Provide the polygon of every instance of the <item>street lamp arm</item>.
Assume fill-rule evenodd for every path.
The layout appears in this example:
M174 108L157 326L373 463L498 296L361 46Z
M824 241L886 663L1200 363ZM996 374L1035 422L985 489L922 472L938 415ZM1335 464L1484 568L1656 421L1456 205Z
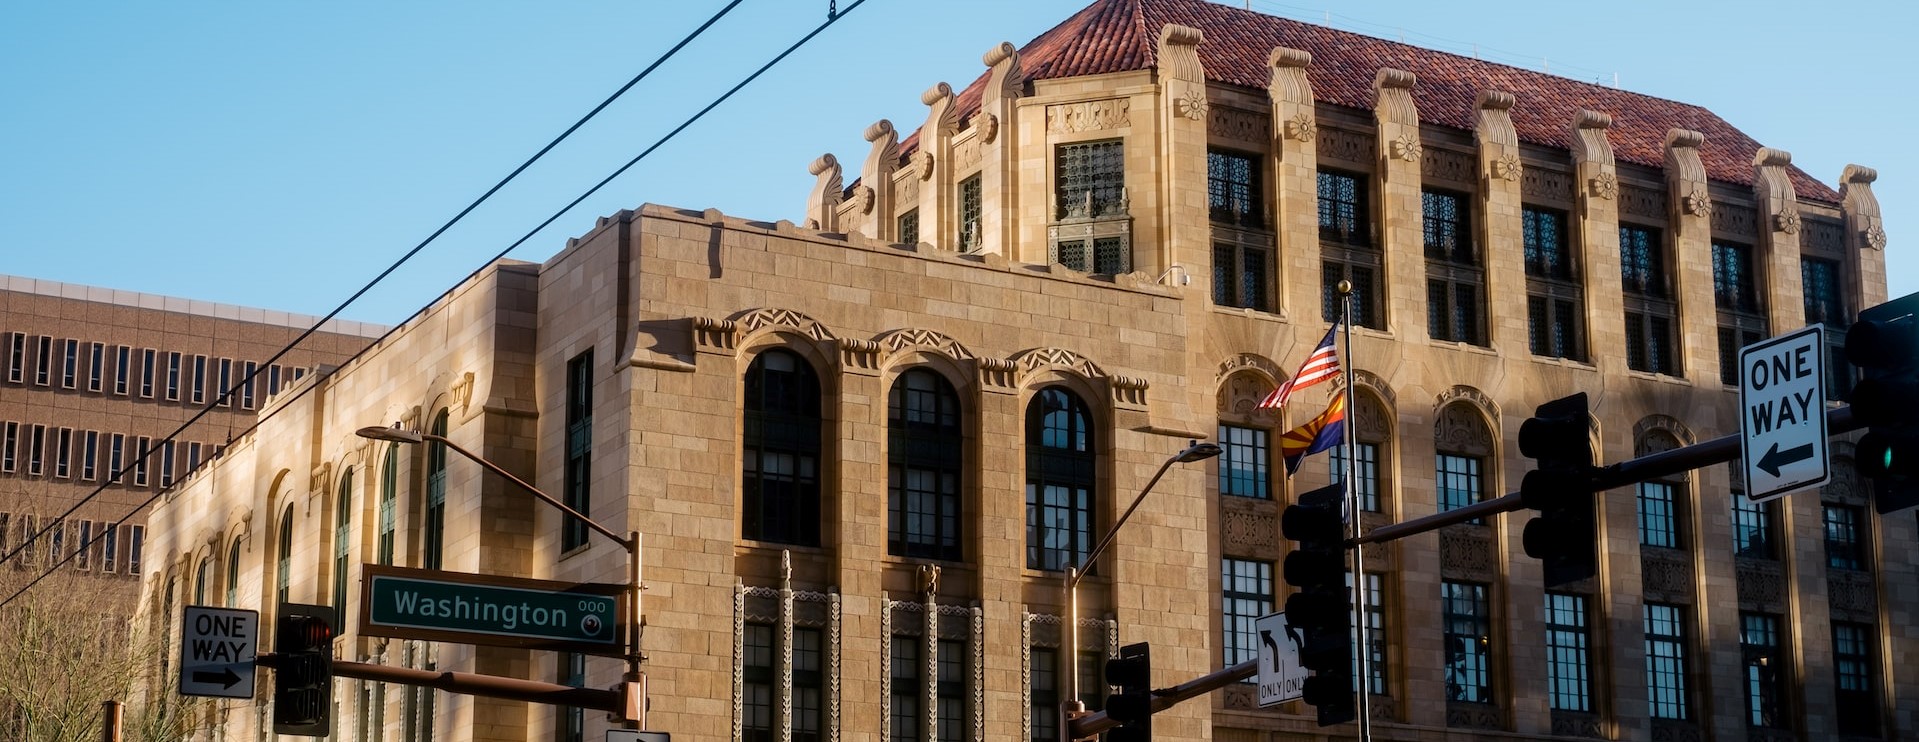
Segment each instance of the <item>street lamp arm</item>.
M1067 585L1069 589L1076 587L1096 561L1115 539L1118 532L1172 465L1178 461L1177 457L1165 459L1152 477L1113 525L1106 532L1077 569L1069 571L1069 580Z

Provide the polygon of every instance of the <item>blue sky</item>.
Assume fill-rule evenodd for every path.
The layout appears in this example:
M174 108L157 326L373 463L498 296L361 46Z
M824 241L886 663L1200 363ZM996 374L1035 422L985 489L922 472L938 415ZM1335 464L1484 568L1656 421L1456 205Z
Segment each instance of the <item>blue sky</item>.
M720 0L688 2L236 2L12 2L0 7L0 273L323 315L723 5ZM1369 3L1251 0L1252 9L1578 78L1705 106L1831 185L1848 162L1874 167L1891 243L1887 253L1892 297L1919 290L1919 222L1907 216L1919 193L1919 148L1910 147L1919 54L1902 34L1919 23L1919 3L1570 3L1500 0L1463 4L1384 0ZM919 93L942 79L961 87L981 72L980 54L1004 39L1021 45L1085 4L1044 0L868 0L819 38L512 254L541 261L602 215L650 201L768 220L801 218L811 159L831 151L854 170L867 149L861 130L883 117L909 132L925 119ZM383 323L399 322L825 18L826 1L745 0L735 12L341 316Z

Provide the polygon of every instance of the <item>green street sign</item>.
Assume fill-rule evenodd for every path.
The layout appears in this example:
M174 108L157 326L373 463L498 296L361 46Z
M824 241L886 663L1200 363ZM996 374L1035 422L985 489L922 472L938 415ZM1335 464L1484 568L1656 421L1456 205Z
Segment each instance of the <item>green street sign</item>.
M571 583L364 564L363 571L360 631L362 635L576 652L620 656L624 655L625 586L589 583Z

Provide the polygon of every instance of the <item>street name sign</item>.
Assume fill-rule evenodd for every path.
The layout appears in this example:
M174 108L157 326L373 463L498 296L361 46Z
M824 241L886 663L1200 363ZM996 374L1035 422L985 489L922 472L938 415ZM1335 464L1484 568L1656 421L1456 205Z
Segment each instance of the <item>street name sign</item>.
M1279 612L1255 619L1254 627L1258 643L1257 669L1258 705L1264 707L1301 698L1307 673L1300 661L1299 646L1288 632L1284 620L1284 612Z
M258 636L258 611L198 606L185 606L182 627L178 687L181 694L191 696L237 698L253 698L255 690L255 664Z
M1769 501L1799 490L1823 485L1831 478L1828 449L1825 385L1826 375L1825 326L1813 325L1794 332L1753 343L1739 351L1741 447L1747 498L1752 503Z
M363 635L624 656L623 633L627 587L620 585L561 582L375 565L364 565L359 631Z

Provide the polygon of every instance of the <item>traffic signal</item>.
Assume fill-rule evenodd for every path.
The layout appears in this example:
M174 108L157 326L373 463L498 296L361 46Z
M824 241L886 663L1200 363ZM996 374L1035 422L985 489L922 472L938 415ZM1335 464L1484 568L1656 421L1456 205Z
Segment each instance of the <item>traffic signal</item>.
M1597 574L1595 467L1589 427L1588 398L1583 392L1537 406L1535 416L1523 422L1519 432L1520 453L1536 461L1536 468L1525 475L1521 488L1522 504L1541 513L1526 525L1522 539L1526 554L1543 561L1545 586L1550 588Z
M1314 674L1304 681L1302 700L1316 708L1320 727L1354 720L1357 714L1353 668L1354 646L1350 595L1345 580L1347 572L1344 522L1342 518L1343 485L1337 484L1302 494L1297 505L1288 506L1281 516L1282 535L1298 544L1283 563L1284 580L1299 590L1288 598L1284 609L1289 632L1296 632L1300 640L1300 660L1303 667Z
M275 651L279 658L275 678L274 701L274 732L281 734L319 737L329 735L333 652L332 642L335 632L336 610L327 606L282 603L276 620Z
M1104 674L1107 685L1118 686L1121 690L1105 699L1107 717L1121 724L1106 733L1108 742L1149 742L1151 738L1152 704L1151 677L1149 644L1142 642L1121 647L1119 657L1106 660Z
M1919 292L1864 310L1847 333L1846 349L1848 361L1863 370L1864 376L1853 389L1851 408L1854 417L1868 426L1868 430L1855 449L1855 465L1859 474L1874 481L1874 503L1879 513L1893 512L1919 504L1919 317Z

